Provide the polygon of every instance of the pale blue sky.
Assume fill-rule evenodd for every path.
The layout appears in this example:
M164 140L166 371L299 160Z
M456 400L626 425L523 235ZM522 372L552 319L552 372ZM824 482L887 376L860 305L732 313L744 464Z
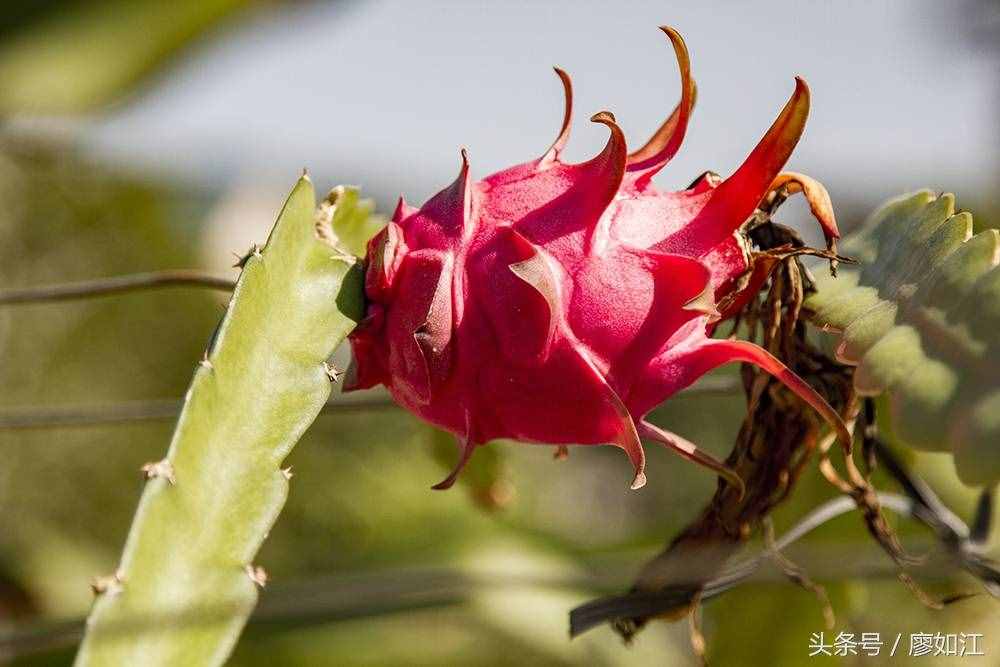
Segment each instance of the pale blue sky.
M460 146L468 147L477 176L540 154L553 139L562 113L561 90L550 66L557 64L570 71L576 85L576 126L568 158L584 160L602 147L607 131L586 121L591 114L606 107L615 113L633 145L641 143L676 103L679 87L672 53L657 24L672 24L686 37L699 90L698 106L684 149L658 179L665 186L682 186L706 168L728 174L744 158L787 99L796 73L807 78L813 93L813 112L803 140L790 166L825 181L834 197L851 195L873 204L902 190L931 185L971 193L991 192L996 203L998 126L997 101L997 52L970 38L969 26L991 18L966 4L895 0L890 2L465 2L384 0L358 3L315 4L259 16L196 51L139 100L86 128L85 143L99 153L189 179L221 183L249 179L289 179L306 165L320 183L357 182L384 200L401 191L417 202L449 182L458 169Z

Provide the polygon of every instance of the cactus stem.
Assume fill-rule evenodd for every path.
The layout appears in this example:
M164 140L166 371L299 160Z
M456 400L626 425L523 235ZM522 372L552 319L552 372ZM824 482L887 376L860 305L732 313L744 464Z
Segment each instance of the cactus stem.
M322 365L325 373L331 382L335 383L343 376L344 371L338 369L334 366L325 361L324 361Z
M184 484L149 483L144 490L123 551L119 580L101 581L101 590L112 590L127 581L126 595L96 597L76 659L77 667L115 667L119 665L220 667L229 656L268 578L264 569L252 563L287 498L289 471L278 467L330 398L331 384L319 369L362 316L363 280L360 268L329 260L332 246L317 239L312 223L316 208L314 187L301 179L290 193L262 252L252 248L226 311L194 373L164 461L146 465L146 475L168 477L175 471ZM367 224L367 209L359 207L353 192L342 213ZM177 613L200 622L149 623Z

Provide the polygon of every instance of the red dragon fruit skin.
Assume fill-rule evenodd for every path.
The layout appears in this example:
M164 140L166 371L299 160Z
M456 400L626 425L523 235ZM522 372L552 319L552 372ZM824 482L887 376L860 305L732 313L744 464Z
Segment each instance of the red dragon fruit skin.
M678 151L696 97L686 47L674 29L662 28L673 44L680 67L683 91L678 107L646 145L629 155L623 133L609 112L598 113L590 120L606 125L611 134L605 149L590 161L569 165L559 158L569 136L572 100L569 76L557 69L567 94L564 120L558 139L542 157L473 182L464 150L459 178L417 210L400 201L390 223L369 243L365 287L368 304L365 319L350 337L355 363L345 387L347 391L384 384L398 403L425 420L457 435L462 449L458 466L436 489L451 486L477 445L499 438L554 445L613 444L625 450L634 467L633 489L645 484L642 437L652 439L740 484L726 467L687 441L643 420L650 410L712 369L731 361L749 362L776 376L850 440L842 420L818 394L765 350L747 341L710 339L709 332L719 317L715 302L737 290L736 281L751 269L749 251L737 231L769 190L801 135L809 108L809 91L802 79L775 122L738 170L726 180L706 176L682 192L662 192L650 180ZM814 206L828 239L839 235L829 207ZM815 202L826 193L809 178Z

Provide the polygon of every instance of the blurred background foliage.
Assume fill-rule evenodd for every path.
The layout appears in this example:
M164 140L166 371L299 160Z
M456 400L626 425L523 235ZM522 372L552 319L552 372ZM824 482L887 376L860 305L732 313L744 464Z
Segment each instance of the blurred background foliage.
M561 462L546 448L497 443L479 451L457 489L442 494L428 489L448 471L457 452L442 435L393 407L373 406L322 415L288 460L294 471L290 499L258 559L271 575L261 607L231 659L234 665L564 664L568 665L693 664L685 624L654 624L627 648L607 628L567 640L568 609L592 596L626 589L638 566L695 515L714 489L714 479L664 451L650 449L649 484L639 492L628 492L629 465L616 449L579 447ZM271 165L213 180L144 168L89 144L91 129L146 102L185 64L215 57L206 46L260 30L289 16L342 16L346 4L354 14L389 11L383 3L286 3L231 0L119 1L49 0L4 8L0 28L0 289L167 268L204 267L235 277L230 255L263 238L296 174L267 172ZM0 425L0 662L5 634L38 630L31 652L11 661L19 665L65 664L73 654L73 636L51 632L88 611L91 579L114 570L142 485L138 467L163 455L173 424L167 419L88 427L30 428ZM181 397L227 299L221 294L188 289L172 289L60 304L0 306L0 416L26 416L39 407L94 406ZM894 578L893 569L852 514L819 529L788 553L830 590L839 632L983 632L988 665L1000 654L1000 618L995 601L981 595L935 612L922 607ZM809 634L823 629L822 610L814 598L769 570L763 582L752 583L705 605L704 627L713 665L807 665ZM655 419L724 457L739 427L743 397L695 390L658 409ZM358 182L387 209L395 192L412 186L416 198L451 180L411 168L424 154L403 142L393 160L410 165L399 180L346 150L336 173L319 173L320 181ZM946 454L922 454L910 460L957 513L968 518L977 494L959 484ZM775 518L778 532L834 493L812 470ZM995 46L996 3L954 3L946 20L972 26L970 37ZM862 188L831 187L845 229L872 203L897 193L879 181ZM976 205L977 222L999 220L994 191L963 187L949 171L940 183ZM976 581L923 581L935 595L978 590ZM325 112L333 125L340 109L366 102L344 99L334 84ZM837 184L843 173L814 159L812 174ZM449 144L428 158L434 166L457 156ZM897 522L906 540L927 540L923 530ZM783 221L797 223L805 208L792 206ZM409 114L422 114L420 100L406 100ZM325 157L289 152L323 166ZM924 658L918 664L950 664L946 658ZM500 119L471 107L461 114ZM673 22L669 12L659 7L659 22ZM940 21L941 7L921 6ZM437 2L429 14L444 12L449 3ZM330 71L315 81L333 85ZM634 29L652 27L634 17ZM487 130L503 137L510 127ZM214 161L201 152L190 160Z
M151 74L179 51L245 9L265 3L261 0L212 0L169 2L154 0L45 0L41 2L17 3L0 20L0 35L3 39L0 59L0 112L65 113L92 111L105 104L117 102L145 75Z

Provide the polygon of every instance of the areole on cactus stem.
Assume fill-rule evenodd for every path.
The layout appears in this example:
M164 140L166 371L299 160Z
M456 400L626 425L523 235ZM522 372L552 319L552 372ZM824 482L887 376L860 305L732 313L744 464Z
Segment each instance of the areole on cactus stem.
M829 241L839 236L825 189L808 177L780 172L802 133L809 107L809 87L797 77L794 93L766 134L734 174L724 181L708 173L683 192L662 192L650 180L678 152L696 96L686 46L677 31L663 27L676 53L682 84L680 104L646 144L630 154L613 114L603 111L590 119L607 126L611 136L602 152L589 161L571 165L560 160L571 127L572 91L569 76L556 68L565 90L565 116L557 139L541 157L473 182L464 149L459 177L417 210L401 199L389 224L369 243L365 286L367 314L350 338L355 360L346 390L385 385L397 402L423 419L457 435L461 448L459 464L435 489L449 488L477 446L499 437L550 445L614 444L624 450L634 466L633 489L645 484L643 436L742 485L726 466L681 437L648 423L644 417L656 406L715 367L734 361L750 363L774 375L834 426L847 448L851 439L841 418L810 386L764 349L748 341L713 339L709 335L721 316L715 304L739 296L739 278L751 272L751 254L739 230L770 190L792 181L805 193Z

